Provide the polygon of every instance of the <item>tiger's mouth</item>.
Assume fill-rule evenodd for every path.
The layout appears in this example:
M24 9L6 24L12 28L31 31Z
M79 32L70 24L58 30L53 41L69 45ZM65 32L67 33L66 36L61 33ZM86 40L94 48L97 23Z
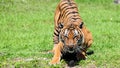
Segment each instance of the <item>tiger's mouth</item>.
M64 53L72 53L76 52L76 48L70 47L64 47L63 50Z
M82 50L80 46L72 47L66 47L66 45L63 49L63 53L72 53L81 52L81 50Z
M70 51L71 50L67 51L70 53L74 53L74 50Z
M71 53L72 53L76 50L72 47L70 48L68 48L68 52Z
M68 50L69 53L71 53L75 52L75 48L71 47L69 47Z

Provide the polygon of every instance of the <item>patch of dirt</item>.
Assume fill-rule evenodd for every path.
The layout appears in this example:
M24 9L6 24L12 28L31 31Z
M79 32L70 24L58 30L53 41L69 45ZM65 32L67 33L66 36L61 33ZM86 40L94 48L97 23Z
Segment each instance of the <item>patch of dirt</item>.
M19 62L23 61L24 62L28 62L36 60L50 60L47 58L16 58L11 61L15 62Z
M94 64L89 64L84 68L96 68L98 67Z

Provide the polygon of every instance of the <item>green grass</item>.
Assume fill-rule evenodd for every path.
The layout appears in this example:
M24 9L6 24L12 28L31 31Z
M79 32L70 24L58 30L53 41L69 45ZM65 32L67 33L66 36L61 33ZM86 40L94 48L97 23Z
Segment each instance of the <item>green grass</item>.
M53 45L53 38L54 18L53 20L54 15L54 11L59 1L59 0L32 0L0 0L0 67L5 68L10 68L14 67L18 68L22 67L27 68L54 68L52 67L60 68L65 66L65 64L63 61L59 64L55 66L51 66L48 64L52 57L52 54L46 54L47 51L52 49ZM119 42L120 36L120 5L113 4L113 0L75 0L77 3L80 14L86 25L92 33L94 38L94 42L91 48L90 49L94 50L94 54L90 56L88 56L88 59L79 63L82 68L93 66L100 68L119 68L120 66L120 40ZM32 58L36 60L26 61L25 59L29 59L27 58ZM38 58L42 58L40 59L38 61ZM19 61L15 60L17 59L21 61ZM23 59L24 60L21 60L19 59Z

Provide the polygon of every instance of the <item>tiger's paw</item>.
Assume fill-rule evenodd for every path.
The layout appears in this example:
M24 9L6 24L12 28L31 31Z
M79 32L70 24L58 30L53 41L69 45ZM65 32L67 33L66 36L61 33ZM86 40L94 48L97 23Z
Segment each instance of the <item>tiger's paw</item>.
M52 59L49 64L51 65L54 64L52 65L57 64L60 62L60 57L56 57Z
M86 60L87 58L86 53L84 52L82 52L81 57L81 59Z

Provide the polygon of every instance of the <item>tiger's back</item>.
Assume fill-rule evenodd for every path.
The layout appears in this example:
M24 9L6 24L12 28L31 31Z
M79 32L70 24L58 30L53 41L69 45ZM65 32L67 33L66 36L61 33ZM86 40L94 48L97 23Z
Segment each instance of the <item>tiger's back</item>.
M81 18L80 18L77 6L75 2L73 1L75 0L61 0L57 7L55 14L55 19L54 17L55 23L56 25L54 26L58 27L58 24L61 24L59 23L64 24L64 26L75 22L77 21L82 22Z
M71 24L76 25L77 25L81 24L82 20L80 16L79 15L78 9L76 3L75 4L74 0L61 0L57 7L55 11L54 22L55 26L54 27L55 31L54 29L54 39L53 37L54 44L58 44L59 40L59 37L58 37L62 27L63 27L63 25L67 27L68 25L68 28Z

